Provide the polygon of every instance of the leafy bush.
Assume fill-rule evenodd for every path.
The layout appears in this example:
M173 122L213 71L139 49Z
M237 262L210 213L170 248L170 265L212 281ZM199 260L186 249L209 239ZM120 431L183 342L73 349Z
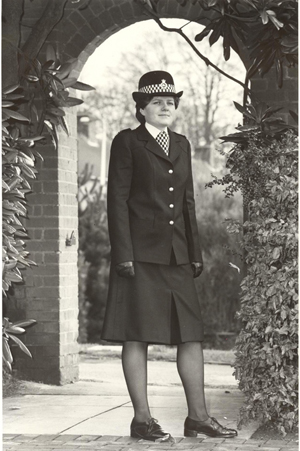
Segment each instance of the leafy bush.
M298 341L297 270L297 156L298 146L295 131L273 114L277 111L262 104L237 106L249 120L245 126L238 127L239 132L225 137L225 141L236 142L226 162L231 172L220 179L215 178L209 185L219 184L224 185L226 196L230 197L239 189L243 194L247 217L245 223L232 222L227 226L230 233L245 232L241 243L244 250L244 258L248 271L241 284L241 308L237 315L242 325L241 330L236 342L236 359L235 366L240 388L245 393L245 403L241 410L240 424L250 419L258 419L264 422L273 422L283 434L296 428L298 423L297 374L298 363L297 352Z
M205 189L205 182L211 181L211 167L201 160L195 159L193 163L193 168L195 187L196 210L198 221L199 235L204 261L204 271L200 278L195 280L204 322L205 339L204 346L219 348L225 346L229 347L235 344L228 340L223 344L218 338L219 333L228 332L237 333L239 328L238 321L235 317L235 312L239 309L240 303L239 297L241 276L237 270L231 267L233 263L238 269L241 265L241 248L239 242L242 236L227 234L226 223L228 218L237 221L242 219L242 200L241 196L225 199L221 187L216 186L211 190Z
M254 153L261 164L260 169L266 176L265 183L261 188L261 193L251 203L251 216L245 224L244 247L246 251L246 261L248 265L248 273L242 282L241 310L237 314L243 325L236 343L236 372L239 377L241 390L245 393L246 403L241 412L241 422L251 418L275 422L283 434L298 426L298 399L297 395L298 383L298 360L297 351L298 343L297 238L297 140L293 134L287 133L282 139L271 143L267 148L254 140L250 142L246 152Z
M110 248L107 223L105 187L99 187L98 179L93 180L92 171L86 167L84 172L79 177L79 276L79 305L80 309L79 318L80 322L79 327L80 332L79 337L79 341L84 342L99 342L104 316L108 288Z

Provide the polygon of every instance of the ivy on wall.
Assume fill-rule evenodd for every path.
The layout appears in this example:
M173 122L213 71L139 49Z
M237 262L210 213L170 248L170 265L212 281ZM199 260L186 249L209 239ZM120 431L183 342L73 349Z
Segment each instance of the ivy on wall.
M251 419L260 420L264 423L269 421L276 425L283 435L297 427L298 423L298 301L297 270L298 244L297 240L298 140L295 129L286 125L277 117L273 116L275 110L265 107L266 115L261 117L268 119L266 128L254 115L247 127L241 127L239 132L223 138L235 142L227 160L227 166L230 172L221 179L216 178L207 185L222 184L227 197L233 196L239 190L243 193L245 206L248 212L248 219L242 224L236 221L227 221L227 229L229 233L243 232L241 243L244 253L244 261L247 266L247 273L241 283L241 308L236 314L242 325L236 343L235 373L239 381L239 386L245 395L245 402L240 412L240 425ZM245 108L248 116L256 110L252 104Z
M253 137L249 142L247 151L257 156L257 163L260 162L260 171L264 173L265 178L256 180L257 194L250 203L251 213L249 220L243 224L245 231L243 241L248 267L248 274L242 281L241 308L237 315L243 325L236 343L236 372L239 376L240 386L246 397L246 402L241 411L241 423L251 418L274 422L283 434L298 426L298 357L297 353L298 343L298 308L297 267L298 248L297 237L297 160L298 142L294 133L287 132L278 140L274 140L267 146L263 145Z

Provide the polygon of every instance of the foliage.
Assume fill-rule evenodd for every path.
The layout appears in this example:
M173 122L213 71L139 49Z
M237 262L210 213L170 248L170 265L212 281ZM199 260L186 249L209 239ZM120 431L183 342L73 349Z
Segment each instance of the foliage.
M241 43L249 50L251 64L247 72L247 81L257 73L262 76L268 72L272 67L276 68L278 86L281 87L283 82L283 65L286 63L293 66L297 63L298 59L297 53L298 49L298 33L297 29L298 19L298 3L294 0L284 0L278 1L265 0L177 0L183 7L188 3L199 6L199 16L195 18L196 22L202 23L204 18L208 23L205 28L194 37L197 43L209 35L209 42L211 46L221 38L223 42L223 54L226 61L230 58L231 49L239 55L241 54ZM159 0L137 0L144 5L150 15L164 28L157 17ZM181 29L177 30L187 40Z
M107 224L106 203L106 195L103 187L99 187L99 183L93 179L91 170L87 166L79 178L79 253L80 257L79 262L80 326L80 336L79 338L81 342L99 342L104 316L107 295L110 257L110 247Z
M237 221L242 221L242 197L238 196L225 199L221 187L216 186L211 190L205 189L205 183L211 179L211 167L202 160L195 158L193 162L194 185L200 242L204 263L204 270L202 275L195 281L202 312L205 336L205 343L214 346L219 346L218 339L218 333L238 332L239 325L234 313L240 308L239 294L240 290L239 286L241 277L237 269L231 268L232 264L239 268L241 264L241 248L239 242L242 236L228 234L226 230L226 218L230 217Z
M246 403L241 412L241 423L252 418L274 422L283 434L297 427L298 422L297 375L298 320L297 259L297 141L295 135L288 131L281 139L270 144L265 150L265 157L261 163L267 176L265 182L256 181L257 185L262 187L261 195L251 201L251 217L244 225L245 230L243 244L246 251L246 261L248 265L248 273L242 282L241 310L237 314L243 325L236 343L236 369L240 382L240 387L246 397ZM257 142L250 141L249 152L259 152Z
M4 363L10 372L12 371L13 356L12 355L9 342L10 340L17 344L20 349L26 354L30 357L32 357L30 352L28 348L24 344L16 335L24 334L26 332L25 328L33 326L37 321L33 320L20 321L13 323L8 320L10 319L3 317L2 333L2 337L3 351L2 357Z
M76 60L63 64L57 59L53 47L48 47L48 53L49 59L43 65L36 59L33 64L35 75L30 73L21 78L20 84L7 87L3 90L2 107L2 170L3 202L3 289L5 294L13 282L22 282L21 268L35 264L28 257L28 253L25 249L25 240L29 238L20 218L27 216L27 205L26 194L31 191L28 179L35 179L37 171L35 167L37 157L42 159L42 155L34 148L37 142L43 143L49 133L51 134L53 141L57 146L57 127L61 126L67 133L67 128L64 118L65 113L61 108L80 104L81 100L73 99L66 90L70 86L76 89L94 89L69 76ZM35 91L29 88L34 83ZM25 108L27 115L22 114ZM39 150L43 149L41 144Z
M79 282L78 286L79 290L78 299L79 297L78 318L78 328L79 326L78 335L78 343L88 343L88 329L89 321L88 316L90 305L86 295L86 282L87 274L89 263L85 261L84 254L81 250L78 253L78 274Z
M225 142L233 142L235 144L229 153L226 166L230 171L220 179L213 177L213 180L206 185L211 188L214 184L226 186L224 190L226 197L230 197L236 192L241 190L246 208L253 199L258 199L264 194L266 187L266 182L272 174L270 172L266 163L271 159L273 154L272 143L279 139L283 132L294 128L286 124L280 117L274 116L280 109L270 107L262 103L247 105L243 107L235 102L236 107L242 112L247 119L247 124L242 126L238 126L239 133L230 134L221 138Z
M37 60L32 62L30 72L22 75L20 83L4 88L2 102L2 185L3 207L2 219L3 233L2 255L3 263L3 291L5 295L13 283L23 282L22 269L36 264L29 259L25 246L25 240L29 238L26 230L22 223L22 218L27 217L27 205L26 194L31 191L29 180L36 177L36 159L42 159L42 155L36 150L36 143L40 143L39 150L42 151L42 144L50 133L54 145L58 145L57 127L61 126L65 132L68 132L64 117L65 113L62 108L81 104L81 100L70 97L67 88L72 87L76 89L89 90L93 88L77 81L77 79L69 76L76 63L76 59L63 64L57 59L53 48L49 46L47 52L48 59L43 65ZM9 344L4 331L4 354L6 363L10 365L12 361L9 352ZM12 336L13 341L21 341ZM25 350L19 343L20 347L29 355ZM34 89L30 86L34 84Z
M242 325L236 344L236 374L239 380L241 390L245 393L246 401L241 411L241 423L253 418L274 422L283 434L297 426L297 346L298 340L297 277L297 140L295 132L292 127L283 126L281 120L275 117L272 123L272 110L266 106L263 111L269 113L266 127L265 120L255 122L252 116L249 127L240 128L239 136L229 135L226 140L236 143L228 156L227 165L231 172L220 179L216 178L207 186L222 185L227 197L231 197L236 191L241 191L248 210L248 220L242 225L235 221L228 221L228 233L245 232L241 244L244 250L244 257L248 272L241 284L241 308L237 315ZM247 110L254 113L255 107ZM267 117L260 113L260 118Z
M42 65L37 59L33 61L29 73L24 74L23 80L27 88L28 100L28 105L30 109L30 115L31 119L37 128L39 132L48 132L54 141L55 146L58 146L57 127L61 127L68 135L68 128L64 117L66 112L61 108L68 108L82 104L83 100L69 96L69 88L85 91L93 90L94 88L88 85L78 81L75 77L71 76L72 71L76 66L78 61L75 57L64 63L61 62L52 46L48 45L46 51L46 62ZM32 93L30 88L30 84L34 84L34 97L32 100Z
M17 84L4 89L2 101L2 195L3 202L2 207L2 217L3 237L2 248L3 270L3 281L2 288L5 294L13 283L22 281L21 268L35 264L28 257L28 253L25 249L25 244L24 239L28 238L27 233L21 222L21 217L26 217L27 212L25 195L30 191L30 186L27 180L35 178L36 170L34 166L35 159L41 157L39 153L33 148L36 141L41 140L42 136L33 135L29 138L25 137L21 137L20 129L16 124L21 121L28 121L28 119L18 112L16 102L25 98Z

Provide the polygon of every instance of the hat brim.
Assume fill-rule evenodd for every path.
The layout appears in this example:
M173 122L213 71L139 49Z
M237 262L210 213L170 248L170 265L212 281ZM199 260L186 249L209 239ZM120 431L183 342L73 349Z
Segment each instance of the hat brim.
M183 92L184 91L181 91L177 93L164 92L154 93L148 94L150 93L144 93L137 91L139 92L134 92L133 91L132 96L135 102L137 102L146 97L149 96L149 95L154 97L158 96L167 97L175 97L179 98L182 96Z

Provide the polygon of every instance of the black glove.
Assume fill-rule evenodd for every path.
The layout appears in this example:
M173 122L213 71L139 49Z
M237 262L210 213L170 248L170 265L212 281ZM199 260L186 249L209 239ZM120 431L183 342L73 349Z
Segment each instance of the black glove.
M133 267L133 262L129 261L131 262L124 262L117 265L116 266L116 270L117 274L121 277L129 278L133 278L135 276L134 265Z
M199 277L203 270L203 263L201 262L192 262L191 266L192 266L193 273L193 277L195 278Z

